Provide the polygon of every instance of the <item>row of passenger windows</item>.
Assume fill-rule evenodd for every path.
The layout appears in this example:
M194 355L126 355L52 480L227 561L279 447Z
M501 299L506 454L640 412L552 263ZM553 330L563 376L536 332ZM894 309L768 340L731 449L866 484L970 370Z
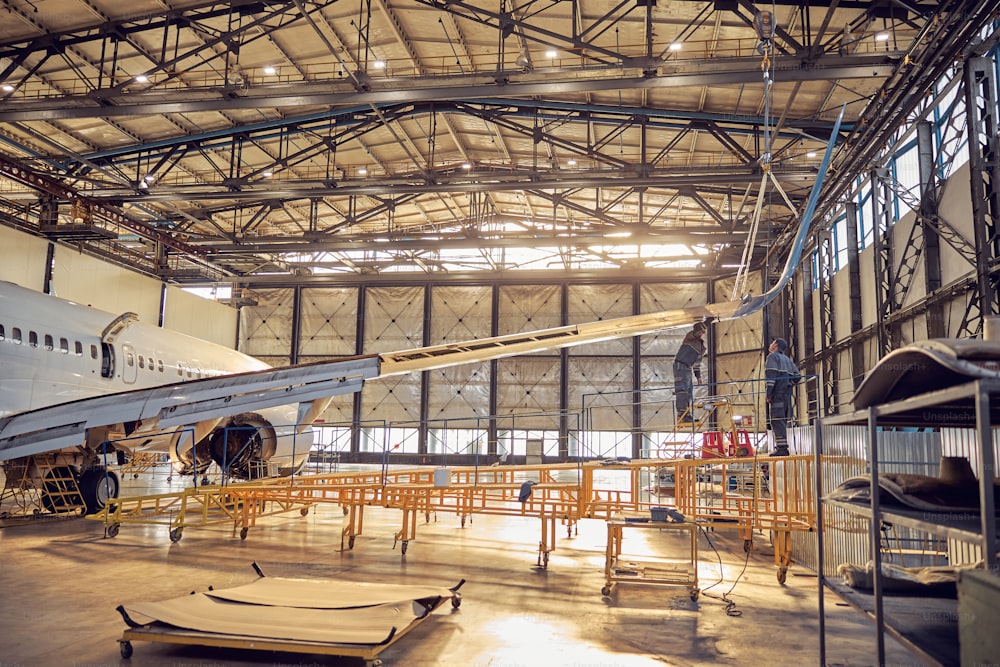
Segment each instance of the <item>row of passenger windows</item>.
M22 330L18 327L12 327L10 334L10 341L16 344L21 344L25 341L23 339ZM55 342L52 335L45 334L42 339L43 341L42 346L47 350L51 351L56 349ZM67 338L61 336L59 339L58 349L62 354L70 354L70 344ZM39 335L34 331L28 331L27 344L32 347L39 347ZM77 356L83 356L83 344L79 341L73 341L73 354ZM90 345L90 355L92 359L98 359L98 349L96 345ZM5 327L0 323L0 342L7 339Z
M163 359L155 360L152 356L136 355L129 351L125 355L127 364L130 368L136 366L136 357L140 369L148 368L152 372L164 373L165 367ZM202 370L186 366L178 361L177 368L178 377L199 378L208 376ZM10 331L10 341L16 344L22 344L24 340L21 327L12 327ZM42 337L42 347L49 351L57 350L53 336L45 333ZM59 337L58 350L64 354L71 354L70 341L64 337ZM34 331L28 331L27 344L32 347L39 347L39 334ZM84 346L80 341L73 341L72 352L75 356L83 356ZM99 358L99 353L97 344L90 344L90 357L95 360ZM0 341L7 340L6 328L0 323Z
M125 353L127 367L132 368L138 363L138 369L147 369L151 372L164 372L164 363L162 359L156 359L139 354L135 354L128 349ZM208 376L208 373L196 368L186 366L181 362L177 362L177 376L198 379Z

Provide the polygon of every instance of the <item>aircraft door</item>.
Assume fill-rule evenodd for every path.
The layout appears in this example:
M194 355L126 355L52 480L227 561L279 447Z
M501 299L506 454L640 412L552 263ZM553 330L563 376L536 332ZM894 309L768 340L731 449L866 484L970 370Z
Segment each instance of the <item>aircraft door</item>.
M137 375L137 358L135 350L131 345L126 344L122 346L123 356L121 374L123 382L127 384L132 384L136 381Z

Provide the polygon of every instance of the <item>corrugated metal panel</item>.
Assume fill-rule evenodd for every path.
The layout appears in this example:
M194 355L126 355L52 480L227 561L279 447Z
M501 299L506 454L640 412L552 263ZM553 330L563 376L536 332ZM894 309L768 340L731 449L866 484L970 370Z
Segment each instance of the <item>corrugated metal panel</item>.
M868 431L866 426L844 425L826 425L822 431L824 460L821 470L821 482L824 496L850 477L869 475ZM941 433L929 431L881 431L878 440L880 471L888 472L937 475L943 448ZM864 566L870 559L868 520L838 508L824 507L824 567L826 576L836 576L838 566L843 563ZM937 564L940 544L935 536L886 523L881 530L882 544L888 558L910 567ZM815 536L805 533L793 534L793 557L795 561L814 570L818 568L815 550ZM815 452L815 429L810 426L794 429L792 434L799 452Z

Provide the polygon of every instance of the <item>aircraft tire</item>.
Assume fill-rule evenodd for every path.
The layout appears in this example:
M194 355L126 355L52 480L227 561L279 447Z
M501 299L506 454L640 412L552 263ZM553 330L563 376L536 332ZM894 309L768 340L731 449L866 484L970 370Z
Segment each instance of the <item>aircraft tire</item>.
M79 486L86 508L87 513L91 514L100 511L105 508L109 500L117 497L119 492L119 479L116 473L102 468L96 468L84 472L80 477Z

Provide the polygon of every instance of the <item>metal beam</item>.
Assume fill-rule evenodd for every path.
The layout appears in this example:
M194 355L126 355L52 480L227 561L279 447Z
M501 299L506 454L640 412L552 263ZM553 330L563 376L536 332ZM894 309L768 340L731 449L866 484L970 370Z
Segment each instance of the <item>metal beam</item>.
M426 85L426 79L393 78L379 79L382 90L357 91L341 81L325 81L297 84L277 84L238 90L213 88L139 92L108 95L95 94L23 101L6 99L0 113L0 122L33 121L79 118L105 118L142 115L315 106L348 106L393 104L407 102L477 100L497 97L548 96L605 91L654 89L735 84L757 84L761 78L759 59L735 58L694 64L663 63L657 76L598 78L588 71L592 78L566 78L567 70L521 75L525 83L498 82L491 76L481 75L437 78L437 85ZM827 57L808 67L795 57L777 58L772 68L772 77L783 82L884 78L895 72L904 53L874 56ZM330 92L331 87L345 89L340 92Z

